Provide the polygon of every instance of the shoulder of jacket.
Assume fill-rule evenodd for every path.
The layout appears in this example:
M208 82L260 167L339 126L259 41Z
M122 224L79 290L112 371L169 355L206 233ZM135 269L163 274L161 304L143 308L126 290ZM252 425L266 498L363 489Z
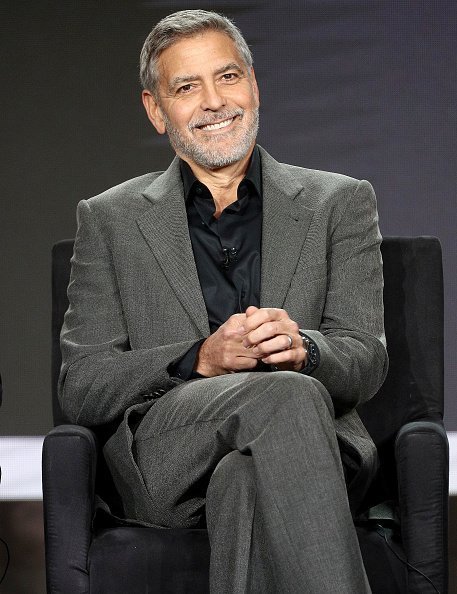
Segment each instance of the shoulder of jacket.
M290 179L293 178L295 182L301 184L306 192L322 192L331 194L343 191L351 192L355 190L361 181L345 174L313 169L279 162L260 146L262 161L262 167L267 167L272 171L275 178L277 174L283 174Z
M301 167L287 164L281 164L287 169L290 174L296 176L302 183L324 187L335 188L350 187L352 188L360 183L360 180L350 176L339 173Z

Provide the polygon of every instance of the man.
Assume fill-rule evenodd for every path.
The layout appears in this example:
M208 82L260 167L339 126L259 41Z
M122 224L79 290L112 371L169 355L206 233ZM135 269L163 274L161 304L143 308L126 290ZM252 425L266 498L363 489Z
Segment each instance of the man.
M60 400L69 419L90 426L115 422L119 425L104 451L128 518L166 527L208 526L211 545L210 583L212 592L269 592L354 593L369 592L349 507L356 510L376 469L376 449L353 408L376 393L384 378L387 364L383 330L382 277L375 197L370 185L347 177L280 164L256 144L259 97L250 51L238 29L226 18L211 12L195 10L177 12L158 23L146 40L141 56L142 99L149 119L160 134L167 133L177 156L166 172L151 173L127 182L78 205L78 228L69 289L70 305L62 332L63 363L60 380Z

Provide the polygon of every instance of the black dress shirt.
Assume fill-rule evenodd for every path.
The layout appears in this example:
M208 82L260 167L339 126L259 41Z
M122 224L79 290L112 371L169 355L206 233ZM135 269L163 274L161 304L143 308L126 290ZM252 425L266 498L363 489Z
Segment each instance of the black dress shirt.
M237 200L224 209L218 219L214 218L215 203L209 190L204 184L197 180L188 164L181 160L181 170L190 236L200 283L208 315L208 320L211 333L215 332L232 314L244 312L249 305L260 306L261 242L262 220L262 193L261 166L259 150L255 146L246 175L239 185L237 192ZM193 371L198 350L203 340L196 343L185 355L171 365L169 369L170 374L186 380L202 376Z

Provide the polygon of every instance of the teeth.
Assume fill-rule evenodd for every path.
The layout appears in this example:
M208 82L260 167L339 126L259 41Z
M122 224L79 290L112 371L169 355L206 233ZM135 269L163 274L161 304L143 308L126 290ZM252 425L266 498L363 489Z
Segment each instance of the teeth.
M230 118L230 119L217 123L204 126L200 129L205 130L215 130L220 129L226 127L231 124L234 118Z

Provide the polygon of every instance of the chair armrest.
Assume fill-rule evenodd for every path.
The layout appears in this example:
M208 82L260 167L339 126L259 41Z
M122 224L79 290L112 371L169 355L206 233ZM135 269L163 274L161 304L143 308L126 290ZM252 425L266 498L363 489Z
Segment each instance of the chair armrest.
M448 520L449 449L447 435L441 422L430 420L409 422L401 428L397 435L395 445L395 454L397 469L402 539L408 562L427 576L442 594L447 592L448 580L448 541L447 536ZM419 573L408 570L408 592L436 592L433 588Z
M62 425L51 430L44 440L42 458L43 503L44 511L47 588L48 594L80 594L89 592L88 553L91 541L91 526L94 509L94 494L97 457L97 447L95 435L91 430L77 425Z

